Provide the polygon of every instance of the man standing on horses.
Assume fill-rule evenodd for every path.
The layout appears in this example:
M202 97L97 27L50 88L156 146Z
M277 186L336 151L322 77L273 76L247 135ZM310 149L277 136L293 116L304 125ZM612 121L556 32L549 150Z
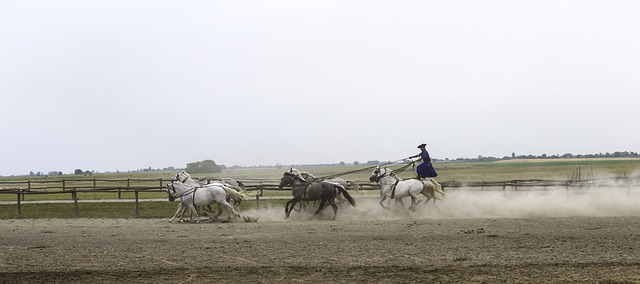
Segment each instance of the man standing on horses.
M429 154L426 149L426 144L424 143L417 146L422 151L417 155L409 157L409 159L418 158L418 157L422 160L421 164L417 166L416 170L417 174L417 179L420 179L430 177L437 177L437 174L431 163L431 159ZM413 159L412 162L416 162Z

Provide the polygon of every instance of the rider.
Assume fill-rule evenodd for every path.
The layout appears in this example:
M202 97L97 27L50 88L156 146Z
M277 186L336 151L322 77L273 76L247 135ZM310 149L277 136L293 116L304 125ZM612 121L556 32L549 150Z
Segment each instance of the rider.
M417 146L421 151L420 153L414 156L408 158L413 162L417 161L421 159L422 163L416 167L417 179L420 179L428 177L437 177L437 174L431 163L431 159L429 154L426 149L426 144L424 143ZM419 157L420 159L413 160L413 158L417 158Z

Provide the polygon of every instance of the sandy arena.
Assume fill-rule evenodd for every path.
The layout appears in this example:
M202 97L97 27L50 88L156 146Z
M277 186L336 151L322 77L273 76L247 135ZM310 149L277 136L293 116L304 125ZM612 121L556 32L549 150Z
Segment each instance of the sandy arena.
M341 208L335 221L329 219L328 211L319 219L310 218L309 214L294 212L290 219L284 220L283 208L249 210L242 215L259 217L258 222L248 223L237 221L229 223L168 223L168 219L96 219L0 220L0 283L272 283L276 282L401 283L435 282L452 283L640 283L640 200L635 190L575 192L549 191L523 193L468 192L462 191L450 193L443 203L423 205L415 212L395 212L381 209L374 200L359 198L357 208Z

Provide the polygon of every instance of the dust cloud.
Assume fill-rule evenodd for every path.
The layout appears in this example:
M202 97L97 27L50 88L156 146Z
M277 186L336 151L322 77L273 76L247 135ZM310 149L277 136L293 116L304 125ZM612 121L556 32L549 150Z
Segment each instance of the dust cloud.
M357 202L356 208L344 205L338 209L337 220L389 220L412 219L461 219L484 218L522 218L545 217L595 217L640 216L640 189L637 185L627 186L598 184L591 187L569 188L560 187L556 188L501 189L487 189L481 190L469 188L449 189L441 201L424 203L419 204L413 212L399 206L395 201L385 204L391 206L389 210L383 208L378 204L379 200L375 194L360 195L352 194ZM311 205L307 211L292 212L290 217L285 219L284 208L280 206L267 208L245 210L240 214L257 217L261 221L299 221L315 219L312 215L318 205ZM333 210L328 206L317 219L330 220L333 216ZM410 203L410 199L405 197L404 203L407 208Z

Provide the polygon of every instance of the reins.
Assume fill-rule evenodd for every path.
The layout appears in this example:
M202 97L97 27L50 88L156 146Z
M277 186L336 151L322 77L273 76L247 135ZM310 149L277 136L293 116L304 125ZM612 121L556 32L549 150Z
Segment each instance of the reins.
M318 179L320 179L321 180L334 178L346 175L360 172L367 171L374 169L379 166L383 166L388 165L393 163L386 163L380 165L372 166L359 169L345 172L332 175L318 177Z

